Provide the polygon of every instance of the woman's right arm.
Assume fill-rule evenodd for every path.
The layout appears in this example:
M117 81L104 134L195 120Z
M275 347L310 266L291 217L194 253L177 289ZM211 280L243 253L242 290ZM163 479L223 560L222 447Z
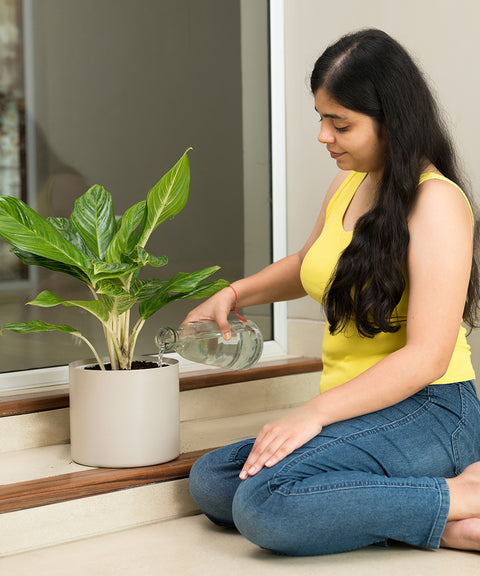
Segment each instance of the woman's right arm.
M321 233L325 221L326 209L331 198L348 173L342 171L334 180L328 190L315 226L306 243L300 251L275 262L253 275L232 283L232 287L225 288L195 308L187 316L184 322L204 320L215 320L225 337L229 338L229 328L227 317L236 304L239 307L245 307L295 299L306 295L300 280L300 271L303 260L309 249Z
M229 287L223 289L195 308L185 318L185 322L205 320L213 320L217 323L225 338L229 338L230 331L227 316L236 304L240 307L244 307L298 298L305 295L300 279L301 256L300 252L282 259L270 265L253 275L232 283L233 288Z

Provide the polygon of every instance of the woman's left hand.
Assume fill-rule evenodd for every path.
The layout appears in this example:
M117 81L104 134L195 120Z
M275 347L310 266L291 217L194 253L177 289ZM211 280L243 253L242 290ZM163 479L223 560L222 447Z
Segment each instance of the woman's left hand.
M314 403L311 401L293 410L286 415L263 426L256 440L251 452L242 469L239 477L243 480L258 473L264 467L272 467L295 450L303 445L321 432L322 426L319 421L319 416L314 407Z

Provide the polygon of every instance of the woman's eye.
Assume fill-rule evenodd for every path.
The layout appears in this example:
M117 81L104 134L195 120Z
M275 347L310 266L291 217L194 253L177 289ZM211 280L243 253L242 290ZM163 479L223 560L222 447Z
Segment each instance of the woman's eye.
M335 130L340 133L345 132L348 130L348 126L344 126L338 127L340 126L334 126Z

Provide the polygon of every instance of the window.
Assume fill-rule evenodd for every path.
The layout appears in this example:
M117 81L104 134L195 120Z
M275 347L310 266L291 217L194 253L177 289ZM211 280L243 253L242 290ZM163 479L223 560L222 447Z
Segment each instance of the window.
M112 193L118 213L139 200L189 146L192 180L189 203L173 221L162 224L148 245L151 252L170 257L168 266L156 273L170 276L179 271L193 271L216 263L223 269L216 275L231 281L260 269L285 253L284 211L283 52L283 1L237 0L162 0L41 0L0 0L2 60L8 40L9 67L17 83L9 85L4 75L0 79L0 126L3 146L17 144L17 155L11 153L8 179L1 160L0 193L20 195L44 215L69 215L75 199L91 185L101 183ZM24 269L11 257L7 245L0 243L0 323L36 318L73 325L91 336L102 350L103 338L95 320L66 308L42 310L24 304L44 288L67 298L85 298L75 282L41 269ZM0 389L63 379L67 362L90 355L84 345L58 333L21 335L4 332L0 341ZM260 325L269 350L280 350L274 341L285 343L286 306L252 308L247 313ZM195 302L168 305L147 323L136 350L141 354L154 353L153 336L160 325L178 325ZM13 121L6 123L7 112Z

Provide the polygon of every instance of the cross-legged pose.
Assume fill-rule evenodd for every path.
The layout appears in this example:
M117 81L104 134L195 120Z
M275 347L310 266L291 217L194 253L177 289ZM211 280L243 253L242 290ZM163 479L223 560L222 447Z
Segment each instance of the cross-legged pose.
M342 37L319 57L311 75L311 88L321 125L318 138L340 170L329 189L314 228L303 249L236 283L194 308L186 320L214 319L229 338L228 314L237 299L240 307L303 297L306 293L323 305L326 319L322 356L324 366L318 396L263 427L256 439L242 441L209 453L196 462L190 476L191 494L204 513L216 523L235 527L254 544L281 554L310 555L338 552L392 540L430 548L447 547L480 551L480 410L465 328L476 324L479 296L478 267L474 249L475 220L449 137L424 77L403 47L381 30L365 30Z

